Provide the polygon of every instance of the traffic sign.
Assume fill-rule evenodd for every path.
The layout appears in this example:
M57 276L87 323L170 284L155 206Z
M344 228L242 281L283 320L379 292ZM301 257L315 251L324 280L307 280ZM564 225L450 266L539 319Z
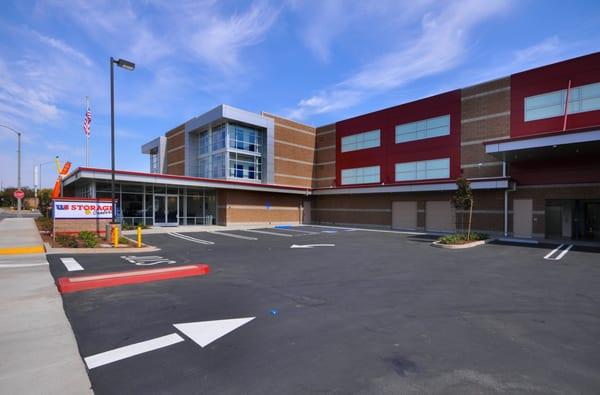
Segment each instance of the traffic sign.
M15 198L20 200L24 198L25 196L25 194L23 190L18 189L14 191L13 195Z

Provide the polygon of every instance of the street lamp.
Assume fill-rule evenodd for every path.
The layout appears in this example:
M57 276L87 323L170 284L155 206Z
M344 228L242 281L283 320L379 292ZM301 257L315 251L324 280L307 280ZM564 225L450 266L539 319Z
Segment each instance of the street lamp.
M3 127L17 134L18 138L18 151L17 149L18 154L17 177L17 189L20 190L21 188L21 132L18 131L6 125L0 124L0 127ZM21 214L22 204L21 199L17 199L17 205L18 215L21 216Z
M110 71L111 105L111 185L112 223L116 223L115 196L115 140L114 117L114 64L129 71L133 71L135 68L135 63L122 59L115 60L112 56L110 59Z
M35 188L35 171L34 174L34 187L35 195L37 198L37 190L39 189L41 190L43 186L42 185L42 166L46 164L54 163L57 158L58 160L59 156L57 155L54 160L41 163L37 165L38 171L39 172L38 177L38 187L40 188Z

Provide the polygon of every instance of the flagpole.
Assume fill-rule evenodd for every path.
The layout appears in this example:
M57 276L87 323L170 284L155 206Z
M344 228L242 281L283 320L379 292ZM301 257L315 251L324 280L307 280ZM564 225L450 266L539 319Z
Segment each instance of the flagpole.
M85 133L85 161L86 167L89 167L89 133ZM86 115L89 108L89 99L87 95L86 98Z

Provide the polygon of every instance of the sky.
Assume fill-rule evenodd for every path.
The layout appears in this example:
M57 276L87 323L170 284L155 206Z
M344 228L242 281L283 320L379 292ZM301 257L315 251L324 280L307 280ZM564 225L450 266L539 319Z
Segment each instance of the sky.
M137 64L134 71L115 68L116 168L127 170L148 171L149 159L139 151L141 145L176 126L223 103L251 111L265 111L318 126L539 66L600 50L600 1L473 0L443 1L427 0L319 0L243 1L191 0L169 1L152 0L108 1L84 0L3 0L0 10L0 122L22 132L22 185L33 185L33 165L50 161L57 155L76 166L85 165L83 122L88 96L91 109L90 166L110 168L110 57L127 59ZM5 187L16 185L16 135L0 127L0 184ZM57 177L54 164L42 165L42 185L49 188Z

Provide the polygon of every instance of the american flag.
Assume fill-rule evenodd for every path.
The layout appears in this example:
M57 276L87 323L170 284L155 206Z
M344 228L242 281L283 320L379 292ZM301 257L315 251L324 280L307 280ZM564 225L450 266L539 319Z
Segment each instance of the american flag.
M83 125L84 134L85 132L86 136L89 136L90 134L90 126L92 119L92 114L90 109L88 106L88 109L87 109Z

